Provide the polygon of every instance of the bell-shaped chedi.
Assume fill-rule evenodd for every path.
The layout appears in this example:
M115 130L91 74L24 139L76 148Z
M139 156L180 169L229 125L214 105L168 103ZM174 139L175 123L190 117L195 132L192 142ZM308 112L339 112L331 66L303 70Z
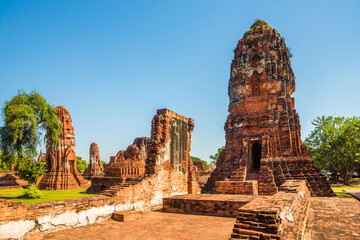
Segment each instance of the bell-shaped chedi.
M230 99L229 106L229 115L225 124L226 142L225 149L221 152L214 171L203 190L205 192L229 193L238 194L272 194L277 192L278 188L286 179L305 179L313 196L333 196L333 192L319 169L315 168L313 162L301 140L299 117L295 109L295 103L292 95L295 90L295 78L290 61L291 55L284 40L276 30L272 28L263 20L257 20L244 35L237 45L231 67L228 94Z
M61 131L58 144L55 146L52 142L47 142L46 151L46 163L47 173L41 180L38 185L40 189L53 190L80 189L88 188L88 182L77 172L77 161L75 153L75 135L71 117L67 109L63 106L56 107L57 115L61 124Z
M84 171L83 176L89 177L103 174L103 166L102 166L99 152L99 148L97 144L94 141L90 146L89 159L89 163L88 168Z

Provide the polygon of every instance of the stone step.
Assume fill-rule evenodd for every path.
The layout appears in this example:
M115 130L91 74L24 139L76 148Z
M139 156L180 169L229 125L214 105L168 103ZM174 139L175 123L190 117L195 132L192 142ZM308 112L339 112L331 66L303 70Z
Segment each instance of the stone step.
M229 239L268 239L272 240L279 239L281 238L276 234L273 234L265 233L257 231L244 229L238 229L238 231L231 234L231 238Z
M239 231L234 229L245 229L246 229L259 232L274 234L276 234L278 230L278 224L269 224L258 222L250 222L246 223L235 223L233 232L234 231L235 233Z

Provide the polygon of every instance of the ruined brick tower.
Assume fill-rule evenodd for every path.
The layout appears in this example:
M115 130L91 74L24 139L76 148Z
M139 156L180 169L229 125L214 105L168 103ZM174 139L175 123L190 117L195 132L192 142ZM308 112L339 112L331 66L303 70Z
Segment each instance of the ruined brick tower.
M83 176L85 177L89 177L97 175L102 175L103 173L103 166L102 166L99 152L99 148L97 144L98 143L93 142L90 146L89 157L89 163L88 168L84 171Z
M46 164L47 172L45 176L43 176L39 183L39 188L49 190L57 190L76 189L87 188L88 184L84 178L77 172L77 161L75 153L75 135L71 117L68 110L63 106L57 106L56 110L61 126L61 132L59 138L59 143L55 147L52 142L47 142L46 151Z
M226 145L219 157L215 170L204 187L203 192L211 192L237 194L258 194L270 195L276 193L279 186L287 179L305 179L313 196L332 196L333 193L320 171L315 168L306 148L301 142L299 116L296 112L294 98L290 96L295 92L295 77L291 67L290 54L284 40L276 30L272 28L263 20L257 20L244 35L237 45L231 67L228 94L230 99L229 108L229 115L225 124L226 140Z

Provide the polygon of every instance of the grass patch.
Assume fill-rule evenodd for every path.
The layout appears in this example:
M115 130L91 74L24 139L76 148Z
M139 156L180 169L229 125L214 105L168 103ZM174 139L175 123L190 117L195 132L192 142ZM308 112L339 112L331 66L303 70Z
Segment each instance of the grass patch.
M343 198L354 198L351 194L345 193L335 193L338 197Z
M3 189L1 190L0 191L0 198L5 199L11 200L17 202L21 202L25 204L31 204L45 202L55 201L67 199L79 198L92 196L96 196L98 194L86 194L86 190L85 189L77 190L40 190L42 197L38 199L23 199L17 198L22 195L24 190L22 189Z
M339 186L334 187L336 186L331 187L334 192L340 192L344 190L360 190L360 185L353 185L349 186L343 186L337 187Z

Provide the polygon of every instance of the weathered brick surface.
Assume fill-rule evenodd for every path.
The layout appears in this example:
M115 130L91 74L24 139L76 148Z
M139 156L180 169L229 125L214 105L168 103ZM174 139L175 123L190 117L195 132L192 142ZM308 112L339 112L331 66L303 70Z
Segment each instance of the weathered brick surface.
M134 220L139 219L141 218L142 212L140 211L118 211L120 212L115 212L112 217L112 219L117 220L115 221L125 222Z
M147 150L150 140L149 138L145 137L136 138L132 144L124 151L122 150L118 152L116 156L110 157L109 164L104 165L104 170L105 176L113 177L134 178L144 175L145 171L145 162L147 155Z
M256 181L217 181L215 184L215 193L218 194L228 194L247 195L258 195L258 182Z
M200 172L196 171L195 173L196 179L201 189L202 188L203 188L206 183L212 172L213 171L208 171Z
M230 100L227 120L225 124L226 143L225 148L221 153L216 164L216 168L203 189L204 193L215 193L215 182L224 180L239 181L255 180L259 182L259 194L268 195L274 194L278 191L278 187L287 179L302 179L306 180L312 196L335 196L324 176L314 166L313 161L310 157L305 146L301 143L301 137L299 116L295 109L295 101L291 96L295 90L295 77L291 67L290 54L284 40L276 30L272 28L264 21L256 21L237 44L231 68L228 92Z
M0 172L0 189L10 189L21 188L28 185L28 182L24 180L21 180L20 177L16 176L15 173L15 172L6 171L2 171L4 172Z
M88 168L84 171L83 176L89 178L92 176L104 175L103 174L103 166L102 166L100 157L99 148L97 144L98 143L93 142L90 146L89 159L89 163Z
M310 193L306 185L305 181L295 181L289 180L280 186L280 192L272 196L264 197L259 197L240 208L237 216L237 220L233 230L232 239L285 239L300 240L304 236L307 217L310 201Z
M63 106L58 106L56 109L57 115L61 124L61 132L59 138L59 142L56 147L52 142L47 142L46 151L46 163L47 173L39 180L38 186L40 189L53 190L80 189L88 187L88 182L77 172L77 161L75 153L75 135L71 117L68 110Z
M307 226L306 234L304 239L309 240L356 240L360 239L360 201L352 198L333 198L311 197L311 204Z
M143 182L150 181L162 191L164 195L169 196L176 194L195 193L200 191L195 176L195 170L190 157L191 135L194 125L193 120L180 115L167 109L160 109L154 117L152 121L151 138L144 137L135 139L134 143L128 147L126 151L121 151L115 156L111 158L110 163L104 166L105 177L93 177L91 187L86 191L90 193L100 193L109 196L123 195L122 191L125 189L142 185ZM154 177L158 181L153 181Z
M206 171L204 165L204 163L202 162L193 162L194 168L195 166L195 171L198 172L204 172Z
M185 195L169 197L164 198L163 207L163 211L168 212L186 213L195 214L199 214L219 216L236 217L239 208L243 206L253 200L256 196L233 195L215 194L187 194Z

